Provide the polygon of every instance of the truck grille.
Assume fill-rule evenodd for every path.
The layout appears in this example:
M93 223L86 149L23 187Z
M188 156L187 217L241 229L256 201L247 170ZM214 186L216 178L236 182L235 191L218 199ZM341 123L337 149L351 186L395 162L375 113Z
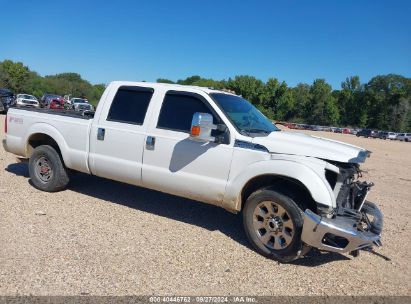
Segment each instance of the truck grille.
M90 106L86 105L80 105L79 108L81 110L90 110Z

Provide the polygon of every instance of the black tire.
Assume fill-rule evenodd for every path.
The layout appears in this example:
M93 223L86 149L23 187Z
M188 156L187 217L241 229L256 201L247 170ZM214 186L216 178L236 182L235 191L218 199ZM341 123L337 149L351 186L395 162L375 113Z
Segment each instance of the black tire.
M302 211L292 199L275 191L268 189L263 189L257 191L250 195L245 204L243 211L243 223L246 234L250 242L257 252L264 256L278 261L284 263L290 262L298 258L303 248L303 243L301 240L301 236L303 224L303 220ZM278 236L277 233L286 233L285 229L290 229L285 227L285 223L276 229L283 229L282 232L276 232L266 230L272 228L267 225L271 220L266 220L271 216L269 215L262 217L255 214L256 209L259 212L263 210L261 206L266 204L266 202L273 202L275 211L275 205L280 206L286 211L288 219L284 220L287 224L290 219L293 226L292 233L288 232L287 235L292 234L291 241L285 244L285 248L281 249L274 249L275 245L283 246L282 242L277 243L277 239L281 240L281 236ZM253 220L258 218L259 226L265 223L268 228L257 229ZM265 237L265 233L269 233L270 240L266 244L260 239ZM264 219L262 222L260 218Z
M371 221L371 232L380 235L383 229L383 215L379 209L378 209L377 205L371 202L367 201L365 201L362 208L362 212L372 216L373 218Z
M69 182L68 172L60 156L52 146L46 145L42 145L35 148L29 160L29 174L34 187L40 190L48 192L55 192L63 190Z

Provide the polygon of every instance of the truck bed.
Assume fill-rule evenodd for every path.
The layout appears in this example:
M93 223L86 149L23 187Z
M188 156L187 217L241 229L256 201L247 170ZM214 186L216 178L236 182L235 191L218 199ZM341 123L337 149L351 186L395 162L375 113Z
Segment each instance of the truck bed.
M7 142L7 146L10 152L23 157L29 157L27 147L30 140L31 136L38 134L44 134L54 140L58 145L61 151L65 164L68 168L87 173L89 172L88 163L89 141L89 135L94 115L87 116L83 116L81 112L76 112L72 110L63 110L41 109L21 107L11 107L8 112L8 133L6 134Z
M70 110L56 110L45 108L22 107L10 107L15 109L28 111L56 115L64 116L69 117L85 119L86 120L93 119L94 115L94 112L90 112L86 115L83 115L83 113L78 111Z

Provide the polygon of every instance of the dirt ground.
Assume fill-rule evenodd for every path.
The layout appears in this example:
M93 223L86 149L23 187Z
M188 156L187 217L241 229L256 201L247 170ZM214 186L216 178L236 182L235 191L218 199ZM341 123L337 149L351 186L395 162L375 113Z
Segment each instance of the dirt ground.
M243 232L240 217L215 207L152 191L82 174L75 174L67 191L52 194L40 192L29 184L27 164L16 162L15 157L0 148L0 295L171 295L403 295L411 295L410 241L411 193L411 143L359 138L349 135L320 132L309 132L316 136L328 137L361 146L374 152L363 167L368 172L365 177L376 184L368 198L380 206L385 216L385 224L382 241L384 246L376 251L391 261L364 251L356 258L345 255L312 251L309 256L293 263L282 265L258 255L250 247ZM4 138L3 128L4 116L0 115L0 139Z

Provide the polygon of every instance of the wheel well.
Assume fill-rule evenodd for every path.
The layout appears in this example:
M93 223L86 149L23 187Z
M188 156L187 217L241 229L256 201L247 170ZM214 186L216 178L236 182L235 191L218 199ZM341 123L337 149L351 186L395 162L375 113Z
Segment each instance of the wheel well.
M317 212L317 204L313 199L308 189L299 181L295 179L284 176L278 175L263 175L256 177L249 181L247 183L244 187L241 194L241 199L242 207L243 209L244 204L250 195L257 190L265 188L269 188L274 190L282 194L290 197L303 211L308 208L314 212Z
M42 145L48 145L54 148L63 160L62 156L61 151L57 143L51 136L41 133L37 133L32 135L31 135L28 141L26 150L26 154L28 158L32 155L34 149Z

